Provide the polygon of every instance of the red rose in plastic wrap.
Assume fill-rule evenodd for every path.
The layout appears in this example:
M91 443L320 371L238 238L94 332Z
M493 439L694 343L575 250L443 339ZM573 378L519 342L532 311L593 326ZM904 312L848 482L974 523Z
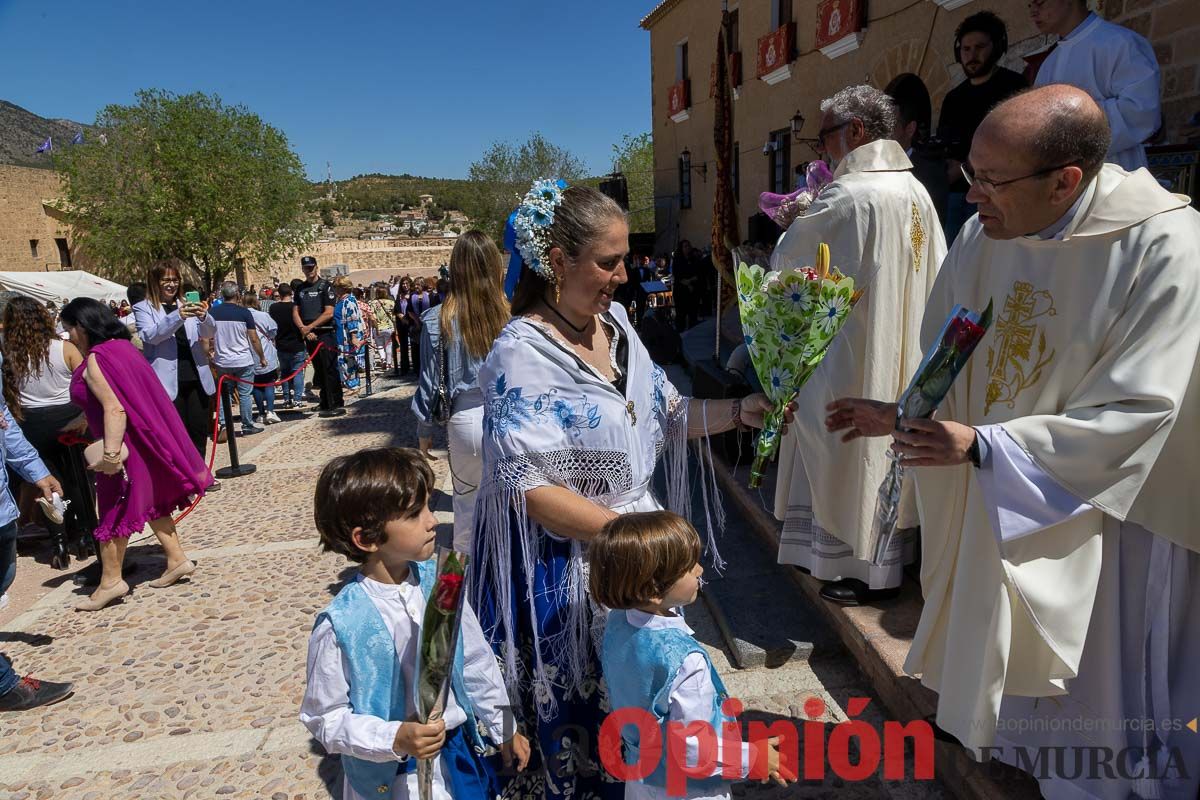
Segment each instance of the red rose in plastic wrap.
M436 585L434 595L434 601L438 608L444 611L451 612L457 608L459 596L461 592L464 579L463 574L444 573L439 579Z

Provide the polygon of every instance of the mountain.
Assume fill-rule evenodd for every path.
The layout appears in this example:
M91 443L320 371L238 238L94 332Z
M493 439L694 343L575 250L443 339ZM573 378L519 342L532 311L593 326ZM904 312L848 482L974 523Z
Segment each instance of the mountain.
M36 149L51 136L55 148L67 146L78 132L88 126L69 120L43 118L15 104L0 100L0 162L25 166L50 167L49 154L35 154Z

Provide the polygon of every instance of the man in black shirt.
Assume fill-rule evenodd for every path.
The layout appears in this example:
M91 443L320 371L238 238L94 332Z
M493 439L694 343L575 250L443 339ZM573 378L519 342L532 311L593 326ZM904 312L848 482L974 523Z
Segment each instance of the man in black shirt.
M307 355L303 339L294 320L295 305L291 285L284 283L278 287L278 299L270 305L267 313L276 322L278 329L275 339L280 365L280 377L284 378L295 373L295 377L283 384L283 409L297 409L303 407L304 383L304 372L300 368L304 363Z
M315 381L320 388L320 417L333 417L345 414L341 380L337 365L337 345L332 325L335 297L331 283L321 278L318 271L316 259L306 255L300 260L305 282L297 292L293 313L293 321L305 343L309 355L314 354L319 343L324 345L314 358Z
M947 177L950 182L944 231L948 247L952 244L961 226L977 209L965 199L968 187L960 169L966 160L974 133L990 110L998 103L1028 86L1024 76L997 65L1007 49L1007 31L1004 22L992 12L983 11L966 18L957 29L955 41L956 57L968 78L949 92L944 99L939 120L937 135L948 150Z

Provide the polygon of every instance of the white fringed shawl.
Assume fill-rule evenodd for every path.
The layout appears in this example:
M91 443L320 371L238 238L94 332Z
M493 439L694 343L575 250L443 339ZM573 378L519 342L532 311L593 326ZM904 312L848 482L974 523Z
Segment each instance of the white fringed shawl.
M687 517L690 504L687 443L687 404L650 356L632 328L623 309L615 304L604 318L615 331L610 355L615 363L619 340L627 341L626 395L574 354L547 327L522 317L511 320L497 339L478 377L485 401L482 483L477 500L474 552L480 581L472 588L476 604L480 603L485 580L490 583L499 626L503 626L502 665L511 697L532 682L540 715L550 716L555 709L540 645L540 631L534 631L533 665L519 663L514 625L513 563L519 558L524 570L530 615L533 619L534 565L540 536L556 536L527 515L525 493L540 486L564 486L607 508L621 508L647 494L659 454L666 454L668 508ZM557 664L555 682L567 686L582 684L589 635L598 647L603 630L604 612L594 605L590 616L585 546L577 540L571 542L571 564L559 589L559 602L569 610L566 634L548 643L548 656ZM509 530L510 519L520 520L517 537Z

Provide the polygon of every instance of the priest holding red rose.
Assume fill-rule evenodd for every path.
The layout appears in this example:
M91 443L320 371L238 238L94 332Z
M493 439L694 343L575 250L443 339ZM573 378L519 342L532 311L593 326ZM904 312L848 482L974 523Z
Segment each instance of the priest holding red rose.
M1200 448L1199 327L1194 319L1200 304L1200 216L1183 197L1166 192L1144 168L1131 173L1103 161L1111 138L1103 112L1084 92L1054 84L1018 95L994 108L976 132L964 172L979 212L963 229L942 267L925 311L922 339L928 344L955 303L978 309L994 300L997 318L932 420L914 420L894 435L894 404L845 398L831 403L827 426L848 440L893 434L894 448L914 476L922 527L924 608L904 669L940 694L936 724L981 756L1027 766L1062 747L1039 780L1046 797L1196 797L1200 779L1200 737L1184 727L1200 707L1200 681L1187 671L1200 663L1200 544ZM1098 752L1112 769L1087 769Z

